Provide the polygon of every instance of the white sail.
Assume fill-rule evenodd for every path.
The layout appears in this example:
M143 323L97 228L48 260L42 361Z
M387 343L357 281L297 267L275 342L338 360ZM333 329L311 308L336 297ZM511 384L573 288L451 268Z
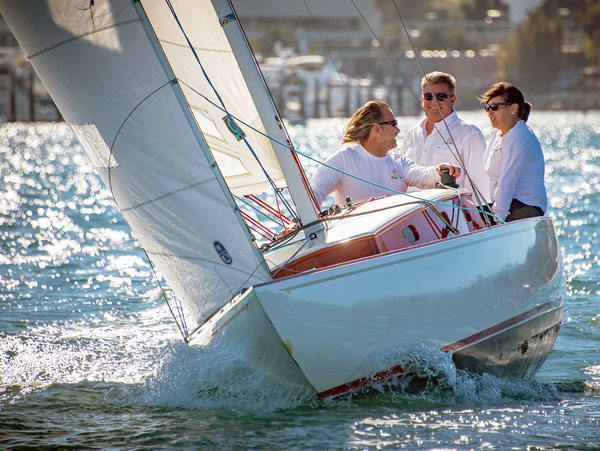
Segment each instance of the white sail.
M265 178L245 144L228 131L222 119L226 114L216 107L220 104L164 1L138 3L118 0L94 3L59 0L27 2L1 1L1 12L65 119L72 127L143 247L195 319L201 323L243 287L272 278L239 213L221 172L234 192L245 193L264 187ZM207 67L222 67L221 72L209 74L221 91L229 113L264 131L239 71L223 65L232 57L210 1L186 3L190 10L181 10L179 16L190 31L197 52ZM274 180L283 183L279 167L268 140L238 123ZM210 42L198 38L212 28ZM221 171L214 164L215 158Z

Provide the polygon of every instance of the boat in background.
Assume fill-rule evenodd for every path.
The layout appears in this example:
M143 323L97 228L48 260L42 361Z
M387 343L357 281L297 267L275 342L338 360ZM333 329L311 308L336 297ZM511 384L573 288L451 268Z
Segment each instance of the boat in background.
M0 0L1 12L31 63L108 188L147 255L176 295L168 302L185 341L200 345L216 341L253 367L326 398L351 393L403 373L399 358L403 348L417 343L451 352L457 367L507 378L531 378L543 363L557 338L564 310L564 283L560 252L552 221L545 216L479 229L469 212L459 209L467 193L451 188L370 199L321 212L231 5L228 0L157 0L92 2L82 9L69 0L38 2ZM284 230L272 230L248 205L253 202Z

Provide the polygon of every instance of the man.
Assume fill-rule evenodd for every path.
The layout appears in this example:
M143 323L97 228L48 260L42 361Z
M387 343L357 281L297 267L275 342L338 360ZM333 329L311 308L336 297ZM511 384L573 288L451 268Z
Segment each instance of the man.
M458 187L474 192L468 177L485 199L479 199L485 204L489 199L489 179L483 167L483 157L486 147L485 139L481 131L474 125L458 117L454 109L456 82L452 75L437 71L433 71L422 78L422 94L421 101L426 117L418 124L409 129L403 143L402 155L414 161L420 166L432 166L446 161L460 166L465 170L462 175L457 178ZM477 206L477 200L473 197L473 203Z
M354 203L372 197L378 197L406 191L408 186L416 186L424 188L434 187L439 180L439 170L448 169L450 174L456 176L460 175L460 168L445 163L430 167L420 167L410 160L400 155L393 155L388 152L397 146L396 137L400 131L390 106L380 101L370 101L358 109L344 130L342 143L344 146L326 161L326 166L322 165L316 171L311 179L311 184L316 200L319 206L332 191L337 205L345 205L347 195ZM360 180L346 175L339 171L360 178Z

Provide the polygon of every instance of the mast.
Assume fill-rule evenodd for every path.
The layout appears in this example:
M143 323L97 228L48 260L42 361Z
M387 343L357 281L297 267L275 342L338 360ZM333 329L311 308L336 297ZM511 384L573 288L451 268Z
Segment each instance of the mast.
M280 166L302 223L306 225L318 221L318 208L315 204L309 184L294 152L278 142L291 146L291 142L285 131L279 114L274 104L250 50L248 43L229 0L211 0L229 43L244 77L267 133L272 139L272 143L276 158Z

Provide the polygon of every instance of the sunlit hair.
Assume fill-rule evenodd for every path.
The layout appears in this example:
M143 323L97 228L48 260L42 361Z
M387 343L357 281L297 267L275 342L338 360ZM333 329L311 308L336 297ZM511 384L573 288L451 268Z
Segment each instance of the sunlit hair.
M434 71L424 76L421 81L422 92L425 92L429 85L437 84L442 83L446 84L449 88L450 94L453 95L455 94L456 85L456 81L454 77L450 74L439 71Z
M384 102L375 100L371 100L366 103L357 110L349 122L343 130L343 135L342 144L347 143L361 143L369 137L373 125L384 120L384 110L391 110L390 106Z
M506 82L498 82L488 88L488 90L478 98L483 103L487 103L494 97L501 96L505 102L514 103L518 105L518 114L519 118L526 122L529 116L532 106L530 102L524 100L524 96L518 88L510 83Z

